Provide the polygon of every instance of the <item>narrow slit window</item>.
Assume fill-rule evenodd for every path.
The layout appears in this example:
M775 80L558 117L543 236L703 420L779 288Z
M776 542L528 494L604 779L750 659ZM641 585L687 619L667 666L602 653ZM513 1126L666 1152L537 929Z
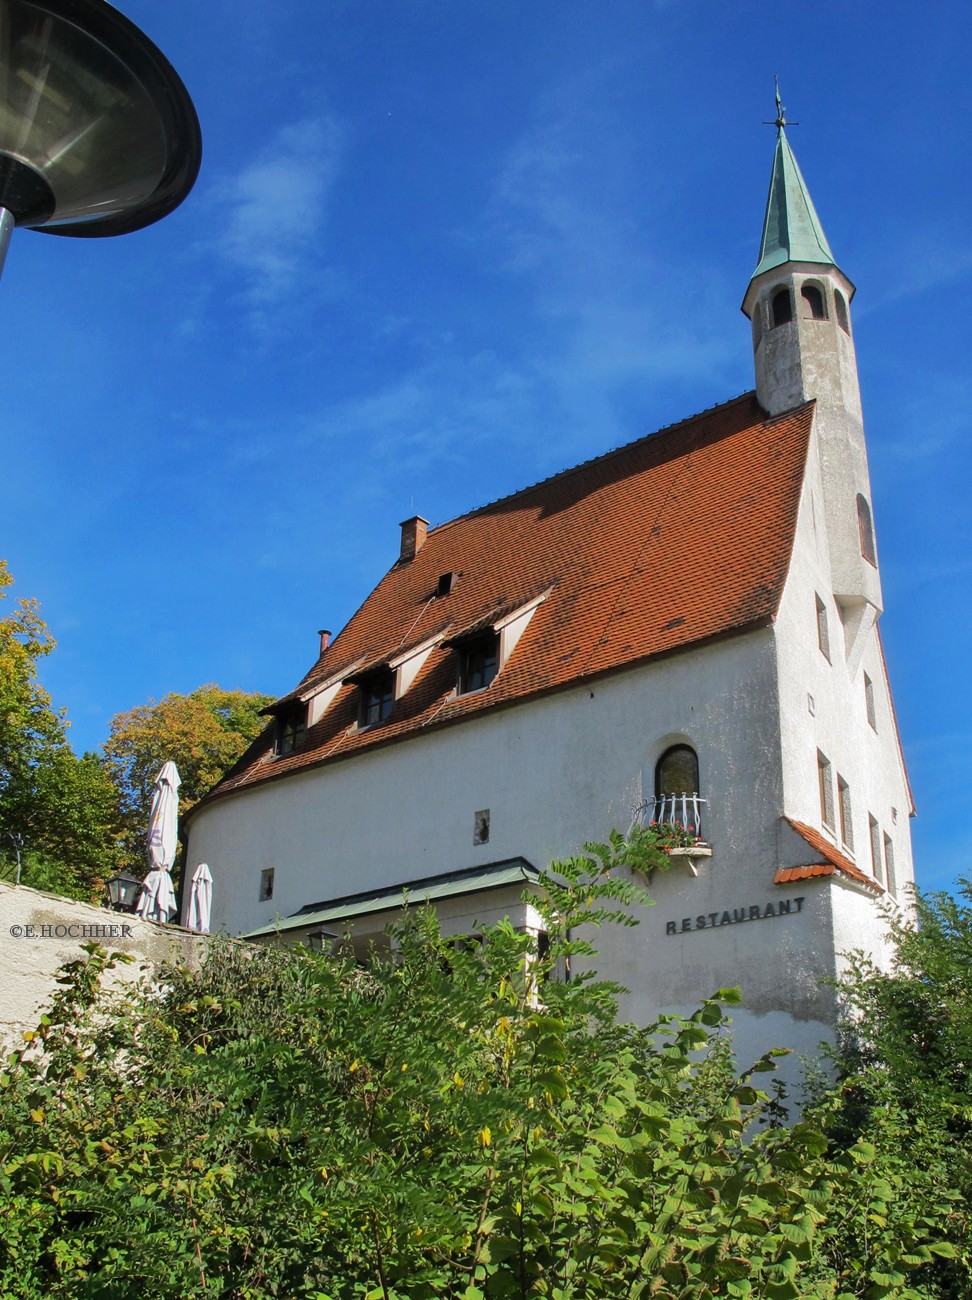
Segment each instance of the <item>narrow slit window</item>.
M260 878L259 901L268 901L273 898L274 888L275 868L261 870Z
M876 713L873 682L865 672L864 675L864 689L865 707L867 720L871 728L876 731Z
M826 606L819 595L815 595L815 603L818 645L821 652L827 660L831 661L828 623Z
M873 816L869 814L869 826L872 873L877 882L883 884L882 859L882 842L878 822Z
M888 889L893 898L897 898L898 894L895 867L893 842L886 833L883 838L884 846L884 856Z
M837 779L839 815L840 825L840 837L844 846L853 853L854 846L852 809L849 785L843 777L838 774Z
M834 824L834 801L831 762L818 750L817 758L821 822L825 826L833 830Z
M871 512L868 502L862 494L858 494L856 499L861 551L862 556L872 565L876 565L876 553Z

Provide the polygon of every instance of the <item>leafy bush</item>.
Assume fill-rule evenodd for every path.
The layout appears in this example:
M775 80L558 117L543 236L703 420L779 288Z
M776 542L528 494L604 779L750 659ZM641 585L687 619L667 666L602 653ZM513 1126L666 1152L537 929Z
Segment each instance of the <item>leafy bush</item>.
M852 1141L834 1158L818 1126L759 1127L773 1112L752 1078L773 1068L773 1052L739 1079L723 1012L738 996L724 989L687 1018L668 1017L647 1030L616 1023L614 987L590 977L554 978L590 946L576 935L579 923L628 923L638 836L558 865L542 907L551 944L542 957L534 939L501 922L470 947L442 939L431 911L411 912L396 934L397 953L363 971L343 957L214 942L201 975L172 969L160 985L108 996L99 978L115 959L94 948L64 973L62 991L34 1037L10 1061L0 1088L0 1295L15 1297L107 1297L111 1300L296 1297L312 1300L475 1300L543 1296L558 1300L655 1296L663 1300L738 1297L807 1298L932 1294L908 1289L906 1275L937 1249L935 1223L916 1223L904 1247L878 1232L865 1266L843 1249L845 1227L832 1214L869 1216L890 1185L871 1144Z

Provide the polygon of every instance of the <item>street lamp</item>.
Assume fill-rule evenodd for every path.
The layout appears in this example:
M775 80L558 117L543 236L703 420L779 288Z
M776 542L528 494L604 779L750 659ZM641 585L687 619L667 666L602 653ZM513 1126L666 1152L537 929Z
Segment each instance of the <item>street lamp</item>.
M123 870L106 882L111 908L117 911L134 912L138 895L143 882Z
M104 0L0 0L0 270L15 226L78 238L128 233L155 222L174 210L194 186L201 159L201 137L197 116L188 92L166 58L135 25Z

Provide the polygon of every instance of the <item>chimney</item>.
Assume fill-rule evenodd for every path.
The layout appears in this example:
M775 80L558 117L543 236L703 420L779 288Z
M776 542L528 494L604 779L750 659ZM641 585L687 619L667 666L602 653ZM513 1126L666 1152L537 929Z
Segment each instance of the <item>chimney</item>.
M318 631L320 639L320 654L323 655L329 644L330 634L331 636L330 630L324 629Z
M400 562L410 562L422 547L426 539L428 528L428 521L420 516L414 516L401 522L401 539Z

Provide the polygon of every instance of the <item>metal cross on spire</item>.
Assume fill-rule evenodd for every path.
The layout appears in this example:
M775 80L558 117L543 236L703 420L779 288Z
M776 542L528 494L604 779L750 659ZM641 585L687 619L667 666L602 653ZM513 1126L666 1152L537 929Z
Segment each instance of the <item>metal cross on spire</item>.
M786 110L781 101L778 74L774 74L775 92L775 100L777 115L775 121L764 121L763 124L774 125L777 129L780 134L785 126L798 126L800 123L788 121L785 115Z

